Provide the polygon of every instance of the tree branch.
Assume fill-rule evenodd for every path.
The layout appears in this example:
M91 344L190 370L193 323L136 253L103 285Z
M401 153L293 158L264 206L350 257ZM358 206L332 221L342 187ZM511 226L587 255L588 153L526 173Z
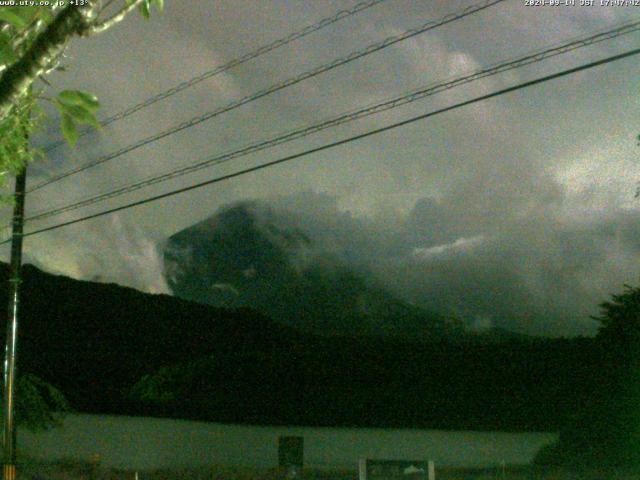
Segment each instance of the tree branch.
M85 6L79 7L72 5L65 7L43 31L39 33L27 51L13 64L6 69L0 78L0 122L4 120L35 80L45 73L50 69L52 64L62 53L73 36L87 36L102 32L123 20L128 13L142 3L143 0L136 0L122 8L119 12L104 22L98 22L98 2L94 0L89 0Z
M101 33L107 30L124 19L128 13L129 13L143 2L143 0L135 0L134 2L128 3L118 12L108 19L102 22L95 24L88 28L84 35L92 35L96 34Z
M47 24L45 20L41 17L35 19L32 23L16 35L12 42L13 51L19 52L30 37L34 37L42 33ZM55 16L62 7L57 1L51 8L50 15Z
M4 120L12 108L27 91L33 82L44 72L51 62L55 58L62 52L72 36L80 34L89 27L86 22L86 18L78 7L69 4L51 23L34 41L34 42L21 58L7 69L0 78L0 121Z

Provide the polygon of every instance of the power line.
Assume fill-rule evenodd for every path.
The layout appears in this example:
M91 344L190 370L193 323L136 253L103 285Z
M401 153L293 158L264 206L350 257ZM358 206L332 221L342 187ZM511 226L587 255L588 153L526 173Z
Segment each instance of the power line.
M525 88L536 85L602 65L640 54L640 48L630 51L549 75L525 82L446 107L417 116L341 140L310 149L269 162L224 175L202 182L113 208L100 212L29 232L22 235L25 237L34 235L71 225L166 198L227 180L270 167L297 159L305 156L359 140L422 120L472 104L496 97ZM10 240L4 240L0 245L7 243Z
M205 80L220 74L297 40L372 7L387 0L368 0L359 3L350 9L341 10L329 17L323 19L300 30L247 53L224 64L178 84L122 111L100 121L101 126L105 126L125 118L157 102L172 96ZM43 149L46 153L64 144L65 140L60 140L50 144ZM80 132L81 137L93 131L90 127Z
M84 165L54 176L27 190L29 193L48 185L106 162L178 132L192 127L210 119L246 104L341 66L381 50L402 41L458 20L507 0L484 0L483 2L464 8L460 12L447 15L439 20L427 22L419 27L406 31L396 36L391 37L328 63L315 68L264 89L212 111L196 117L156 134L150 136L135 143L99 158Z
M316 124L297 129L270 139L248 145L234 151L215 156L197 163L176 169L166 173L150 177L110 191L89 197L67 205L40 212L26 218L26 221L39 220L114 198L149 186L185 175L206 168L224 163L237 158L301 138L323 130L401 106L456 87L494 75L533 64L555 56L567 53L580 48L611 39L640 30L640 20L619 25L614 28L539 51L511 60L444 82L437 83L395 98L354 111L336 116Z

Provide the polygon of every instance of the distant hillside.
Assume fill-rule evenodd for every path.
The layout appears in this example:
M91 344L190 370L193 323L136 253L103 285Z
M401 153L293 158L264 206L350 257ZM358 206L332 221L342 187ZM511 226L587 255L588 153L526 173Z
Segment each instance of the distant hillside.
M118 285L87 282L49 274L27 264L24 268L22 315L19 327L19 369L38 373L62 389L78 409L89 411L116 411L122 407L122 394L143 375L188 359L215 352L224 355L238 348L257 348L290 341L298 336L295 331L276 324L256 312L247 309L232 311L201 305L165 295L151 295ZM6 305L8 266L0 262L0 305ZM0 308L0 318L6 319L6 308ZM4 342L5 328L0 333Z
M312 335L284 326L248 309L228 310L201 305L164 295L152 295L111 284L96 284L48 274L28 265L24 268L23 311L19 333L19 371L36 373L61 389L80 412L163 416L240 423L442 428L447 429L557 430L589 398L593 373L600 367L593 339L560 340L469 337L458 341L419 342L378 337ZM0 282L5 287L8 270L4 263L0 269ZM7 302L6 288L0 288L0 302Z
M171 236L164 248L166 279L173 293L182 298L215 306L236 308L243 306L254 308L279 322L305 331L326 335L381 335L428 341L463 335L462 325L447 321L444 317L404 302L378 286L366 272L357 271L317 244L307 233L297 226L296 218L257 203L242 202L223 209L208 219Z

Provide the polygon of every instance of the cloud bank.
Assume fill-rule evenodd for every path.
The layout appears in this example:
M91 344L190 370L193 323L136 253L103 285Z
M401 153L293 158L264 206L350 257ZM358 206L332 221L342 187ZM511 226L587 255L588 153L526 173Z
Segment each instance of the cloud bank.
M478 326L497 325L531 333L554 335L594 333L595 324L587 318L608 295L639 279L639 203L632 198L640 171L636 141L638 125L637 61L629 60L501 97L225 183L27 239L25 257L49 270L80 278L112 281L149 291L166 291L156 247L169 236L213 214L223 205L252 198L291 213L327 251L341 255L352 267L365 269L406 300L432 308L470 317ZM412 39L241 108L34 193L27 198L28 214L56 207L154 175L302 126L497 62L610 27L628 18L629 8L527 8L520 2L505 2L492 9ZM353 4L349 2L261 2L230 0L210 2L168 2L166 14L145 22L135 16L101 37L76 42L67 53L68 70L51 77L53 89L74 88L92 91L101 99L106 116ZM77 149L59 148L30 170L30 184L88 161L382 39L464 7L468 2L418 2L392 0L172 97L83 139ZM205 170L86 209L27 226L27 231L160 193L331 142L504 87L633 48L633 35L482 81L209 170ZM35 142L45 145L60 133L53 121ZM3 224L10 218L5 208Z

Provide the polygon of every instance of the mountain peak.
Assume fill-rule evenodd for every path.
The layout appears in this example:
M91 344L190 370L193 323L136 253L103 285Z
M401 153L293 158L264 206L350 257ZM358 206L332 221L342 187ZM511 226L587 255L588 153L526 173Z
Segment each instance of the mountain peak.
M415 337L441 337L449 327L443 318L402 301L380 287L368 272L358 270L342 261L331 249L317 241L304 229L295 214L258 202L241 202L222 208L211 217L172 236L164 248L166 279L173 293L186 299L222 307L252 307L282 323L316 333L344 335L383 335Z

